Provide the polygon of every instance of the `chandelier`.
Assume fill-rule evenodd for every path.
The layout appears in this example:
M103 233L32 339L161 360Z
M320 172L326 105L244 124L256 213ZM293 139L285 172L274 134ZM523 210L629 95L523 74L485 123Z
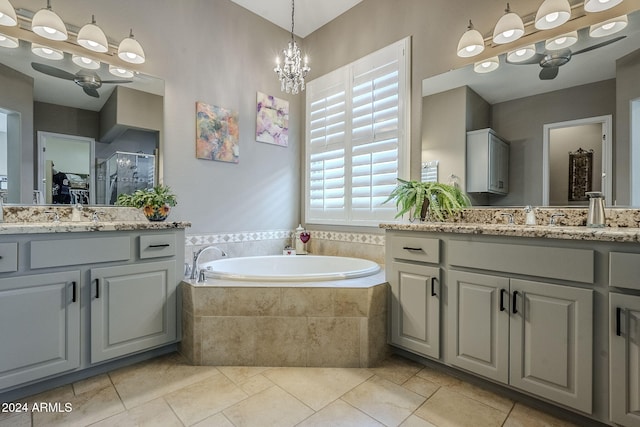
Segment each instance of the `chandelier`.
M294 26L295 0L292 0L292 11L291 40L288 44L287 48L282 50L284 59L281 67L280 56L276 57L276 66L273 71L278 75L281 85L281 91L288 93L298 94L299 90L305 91L305 83L304 79L310 70L308 63L308 59L305 55L304 64L302 64L301 52L294 38Z

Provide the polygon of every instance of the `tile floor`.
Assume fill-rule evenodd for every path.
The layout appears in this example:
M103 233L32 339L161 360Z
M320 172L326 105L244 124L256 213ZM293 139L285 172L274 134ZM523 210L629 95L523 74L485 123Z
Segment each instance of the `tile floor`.
M72 411L34 412L14 415L0 414L0 426L187 426L278 426L402 426L406 427L447 426L563 427L573 425L396 355L374 369L223 367L191 366L179 354L172 354L117 370L24 399L31 409L33 404L42 402L59 403L61 408L70 402Z

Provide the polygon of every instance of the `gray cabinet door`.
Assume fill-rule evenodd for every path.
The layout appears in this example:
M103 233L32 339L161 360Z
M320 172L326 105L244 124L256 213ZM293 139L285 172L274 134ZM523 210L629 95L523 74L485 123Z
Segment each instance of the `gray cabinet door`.
M524 390L590 414L592 407L593 347L593 290L513 279L511 279L512 307L510 327L510 384Z
M24 383L79 368L80 361L80 271L67 272L41 275L34 275L3 279L0 280L0 390Z
M391 312L391 343L425 356L440 358L440 272L439 268L419 265L394 262L389 279L392 291Z
M610 307L610 388L610 418L612 422L625 426L634 427L640 426L640 297L615 293L610 293L609 301Z
M453 365L506 384L509 379L509 278L449 270L448 275L448 322L447 337L449 362Z
M177 337L176 294L177 281L175 260L159 262L91 269L91 364L140 351L175 341Z

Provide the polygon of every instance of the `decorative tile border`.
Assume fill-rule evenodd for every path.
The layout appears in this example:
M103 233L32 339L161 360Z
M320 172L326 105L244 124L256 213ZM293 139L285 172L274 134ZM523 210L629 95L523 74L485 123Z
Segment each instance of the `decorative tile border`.
M311 234L312 238L334 241L363 244L368 244L384 246L385 242L385 236L382 234L374 234L354 233L348 232L326 231L308 230Z
M232 243L236 243L252 241L258 241L284 239L292 238L292 230L273 230L269 231L260 231L219 233L202 235L185 235L185 247L213 244Z

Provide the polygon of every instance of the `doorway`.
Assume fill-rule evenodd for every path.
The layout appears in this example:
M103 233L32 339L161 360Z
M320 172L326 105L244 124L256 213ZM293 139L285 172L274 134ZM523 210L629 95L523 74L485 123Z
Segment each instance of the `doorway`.
M38 131L38 153L40 153L38 163L38 176L39 188L46 204L95 204L95 183L93 159L95 158L95 140L92 138Z
M612 186L611 179L612 157L611 140L610 136L612 132L612 116L609 115L555 123L545 124L543 130L543 206L579 206L588 205L588 201L584 193L588 191L602 191L607 205L611 205Z

